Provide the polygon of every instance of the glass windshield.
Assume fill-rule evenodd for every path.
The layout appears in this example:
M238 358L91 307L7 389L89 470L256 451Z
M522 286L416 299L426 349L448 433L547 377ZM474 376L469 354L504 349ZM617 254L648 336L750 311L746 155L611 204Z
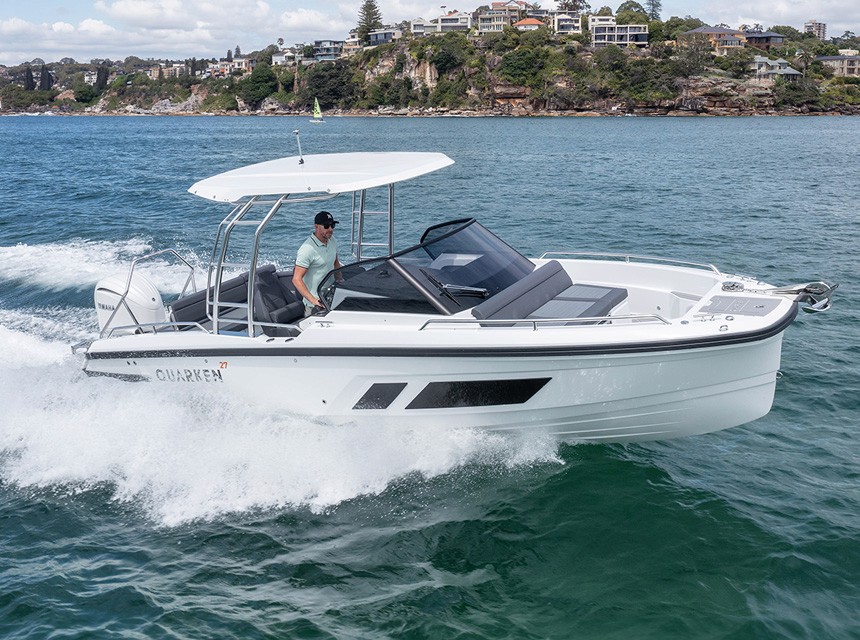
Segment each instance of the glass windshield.
M410 313L450 314L473 307L531 273L534 267L530 261L474 220L460 220L429 228L423 235L421 244L386 258L365 261L331 272L319 287L328 309L353 310L371 310Z

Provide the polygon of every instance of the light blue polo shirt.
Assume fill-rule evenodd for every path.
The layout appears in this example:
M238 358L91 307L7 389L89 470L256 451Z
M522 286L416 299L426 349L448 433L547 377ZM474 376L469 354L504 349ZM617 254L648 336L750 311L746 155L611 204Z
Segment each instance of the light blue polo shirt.
M298 251L295 264L308 270L303 279L310 293L319 298L318 288L325 275L333 269L337 253L337 243L333 237L325 244L318 240L316 236L312 234L301 246ZM304 305L309 308L313 306L308 300L303 298Z

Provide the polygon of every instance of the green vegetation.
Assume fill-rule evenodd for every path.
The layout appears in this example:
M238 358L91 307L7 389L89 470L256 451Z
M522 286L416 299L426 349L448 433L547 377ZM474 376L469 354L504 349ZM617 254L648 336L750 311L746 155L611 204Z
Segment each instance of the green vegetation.
M707 36L688 38L680 45L675 43L679 34L704 25L698 18L673 16L662 22L659 1L624 0L614 13L611 7L597 7L597 15L615 15L619 23L648 23L649 49L608 47L589 49L590 33L559 37L546 28L522 33L508 26L501 32L478 37L455 33L423 38L406 37L398 43L368 48L348 59L288 67L272 66L272 56L280 50L276 44L246 55L258 62L252 73L209 78L189 73L206 69L208 61L193 59L184 61L185 73L174 77L169 65L157 70L155 62L131 56L122 61L96 61L87 65L67 59L49 65L40 60L7 69L5 78L0 78L0 95L5 109L52 108L80 110L97 105L99 109L118 110L131 106L147 110L160 101L185 102L193 93L200 98L200 110L207 112L232 112L242 108L259 109L267 99L284 109L308 110L316 97L324 109L433 108L491 108L514 103L538 110L586 110L667 104L677 101L695 77L713 77L714 86L706 86L698 93L701 98L738 96L731 87L751 78L753 56L782 57L804 74L801 82L778 82L769 88L761 88L745 103L787 109L821 110L860 106L860 80L833 77L833 71L814 59L818 56L836 54L839 48L860 48L860 40L852 32L824 43L791 27L778 25L768 28L787 37L783 46L766 52L747 47L723 57L715 57ZM364 0L359 18L359 35L365 38L382 20L375 0ZM569 0L559 3L570 11L587 9L587 3ZM227 51L228 59L242 55L238 46ZM311 57L314 48L308 45L302 53Z

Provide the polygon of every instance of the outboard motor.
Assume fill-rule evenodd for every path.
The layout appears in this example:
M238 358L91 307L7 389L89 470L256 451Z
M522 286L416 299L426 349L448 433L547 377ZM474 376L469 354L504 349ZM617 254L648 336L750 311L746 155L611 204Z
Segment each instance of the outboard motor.
M155 331L152 326L139 326L167 321L166 311L159 291L151 281L140 273L133 273L129 283L127 275L115 275L104 278L97 283L94 294L94 300L98 318L99 328L103 336L113 327L127 327L113 332L113 336ZM128 293L123 297L128 282Z

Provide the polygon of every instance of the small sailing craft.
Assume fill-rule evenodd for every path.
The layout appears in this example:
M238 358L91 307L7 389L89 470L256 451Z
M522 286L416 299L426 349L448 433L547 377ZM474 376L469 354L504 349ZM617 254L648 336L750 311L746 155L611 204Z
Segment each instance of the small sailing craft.
M317 97L314 101L314 106L313 117L308 122L315 123L324 123L325 121L323 118L322 112Z

